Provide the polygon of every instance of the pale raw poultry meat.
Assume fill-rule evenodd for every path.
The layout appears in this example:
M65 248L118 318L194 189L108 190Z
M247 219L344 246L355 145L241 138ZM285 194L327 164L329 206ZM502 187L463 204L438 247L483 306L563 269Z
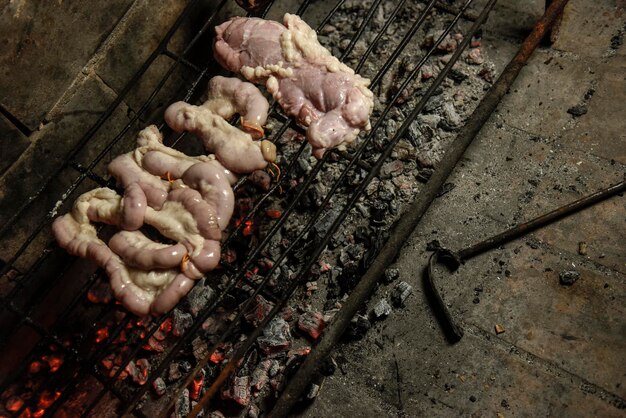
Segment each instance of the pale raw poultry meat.
M276 146L268 140L254 141L263 136L263 126L266 122L269 104L257 87L250 83L238 79L218 76L209 81L208 100L198 107L182 101L174 103L165 110L165 120L169 127L178 132L188 131L200 138L206 150L215 154L215 158L228 169L236 173L247 173L264 168L276 160ZM240 114L243 131L231 125L227 120L236 114Z
M264 85L288 114L295 117L307 130L307 139L313 148L314 156L321 158L325 150L352 142L361 130L370 130L369 117L373 109L373 93L368 89L369 81L354 73L352 69L342 63L320 44L314 31L296 15L285 14L283 24L258 18L236 17L216 27L216 37L214 45L214 54L217 61L227 69L244 76L247 80Z
M108 168L126 189L123 197L108 188L95 189L80 196L76 201L71 212L56 219L53 225L53 232L60 246L75 256L92 259L108 273L114 295L132 312L139 315L167 313L193 286L194 282L219 264L221 232L228 224L234 208L234 195L232 189L236 177L211 156L191 157L162 144L162 136L153 125L139 133L137 150L116 158ZM103 223L122 227L106 244L98 237L95 223ZM177 242L172 244L156 242L136 230L145 224L152 225L162 236Z
M269 109L269 103L260 91L252 84L233 77L229 78L220 76L216 76L209 81L208 88L208 99L202 106L221 116L225 119L229 119L236 114L240 114L242 128L251 135L255 140L264 137L264 132L263 127L266 123Z

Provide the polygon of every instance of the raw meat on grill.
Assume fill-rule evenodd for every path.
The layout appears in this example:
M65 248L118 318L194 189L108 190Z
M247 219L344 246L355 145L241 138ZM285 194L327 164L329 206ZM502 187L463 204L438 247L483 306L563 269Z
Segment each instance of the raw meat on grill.
M307 127L307 138L313 148L316 157L321 158L325 150L352 142L361 130L370 130L369 117L373 108L373 93L367 88L369 80L362 78L332 55L318 41L314 30L297 16L286 14L283 20L284 26L277 22L256 18L236 17L216 27L216 39L214 45L214 54L217 61L228 70L242 74L247 80L265 85L268 90L288 114L296 117L299 123Z
M53 232L60 246L75 256L93 259L109 276L113 293L130 311L140 315L164 313L173 307L191 288L195 280L217 267L220 259L220 247L221 231L227 227L234 208L234 197L232 186L237 178L212 156L188 156L163 144L161 135L156 127L150 126L139 133L137 149L115 159L109 166L110 171L125 189L123 197L110 188L98 188L84 194L77 199L71 212L56 219L53 225ZM107 244L98 237L95 223L102 223L119 226L122 230L114 234ZM174 244L156 242L137 229L144 225L152 225L163 237L173 240Z
M229 78L220 76L216 76L209 81L208 94L208 99L202 106L221 116L226 120L237 114L241 115L241 127L255 139L261 139L264 135L263 126L266 124L269 107L269 103L257 87L250 83L241 80L237 78Z
M165 119L170 128L178 132L188 131L199 137L203 142L207 151L214 153L217 160L226 168L236 173L248 173L255 170L265 168L269 162L273 162L276 157L276 149L274 144L268 140L254 141L251 135L238 129L231 125L221 116L215 113L206 107L193 105L183 102L176 102L168 107L165 113Z

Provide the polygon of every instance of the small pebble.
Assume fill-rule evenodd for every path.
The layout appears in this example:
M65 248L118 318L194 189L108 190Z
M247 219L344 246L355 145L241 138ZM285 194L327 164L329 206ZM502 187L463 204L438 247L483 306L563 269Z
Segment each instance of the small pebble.
M567 114L568 113L575 117L579 117L587 113L587 107L584 105L578 105L572 107L567 110Z
M477 398L473 395L471 396L470 396L469 400L472 402L476 402Z
M580 273L574 270L571 270L567 271L562 271L559 275L560 284L569 286L574 284L580 277Z

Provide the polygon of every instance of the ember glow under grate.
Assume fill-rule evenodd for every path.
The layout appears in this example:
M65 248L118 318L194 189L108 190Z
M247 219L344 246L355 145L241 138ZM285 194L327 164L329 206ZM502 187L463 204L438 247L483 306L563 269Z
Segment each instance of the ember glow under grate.
M423 41L416 38L438 8L435 0L421 5L418 10L413 2L402 0L395 5L353 67L372 80L371 90L387 95L386 104L374 110L372 131L363 135L348 152L332 151L311 165L302 129L273 105L268 138L281 145L280 175L259 179L244 177L235 185L238 213L223 246L222 270L203 279L173 312L161 317L138 319L113 302L104 275L99 270L76 279L82 265L50 247L27 271L20 273L13 287L2 299L2 336L8 348L18 352L25 346L29 354L12 355L19 359L0 384L4 410L14 416L102 416L129 413L139 416L169 415L170 411L183 416L214 398L249 405L251 392L269 382L273 390L280 391L288 374L310 350L330 318L317 311L302 312L296 326L305 338L290 347L288 336L292 311L288 302L296 290L315 291L315 277L331 268L318 259L351 213L400 140L445 79L447 70L426 77L427 64L467 14L472 0L460 2L434 37L419 56L403 56L409 47ZM58 206L72 201L84 185L112 186L94 170L112 149L122 141L134 142L135 121L146 111L170 76L183 67L196 75L184 97L175 99L190 100L199 98L214 67L201 67L188 61L188 53L216 24L223 0L179 56L167 50L168 41L196 9L198 0L190 3L154 53L59 168L57 174L72 169L77 175ZM175 60L166 75L125 128L87 165L77 163L76 157L112 115L139 79L162 54ZM46 289L41 287L40 276L48 274L50 263L58 267L46 281L55 283L70 279L78 282L62 305L46 313ZM359 16L360 21L342 49L341 61L350 58L364 33L372 29L372 22L384 2L375 0ZM0 277L15 273L14 266L40 234L48 234L50 221L57 215L55 207L2 269ZM428 87L405 115L402 111L393 131L386 125L397 104L408 102L418 78L429 79ZM394 45L383 45L384 35L401 19L412 19ZM320 23L317 32L322 33L348 2L340 0ZM0 229L0 235L47 189L43 188ZM388 204L371 210L372 222L384 225ZM170 136L165 142L172 147L183 143L184 135ZM272 360L273 353L286 349L284 366ZM386 59L368 63L379 49L387 50ZM304 1L295 13L304 15L311 1ZM326 184L320 193L313 193L321 177ZM481 13L483 19L496 1L489 1ZM403 58L404 70L391 72ZM366 258L353 246L355 258ZM245 376L232 372L248 367ZM464 36L470 40L475 33L465 32ZM270 12L271 3L259 16ZM385 241L379 229L378 241Z

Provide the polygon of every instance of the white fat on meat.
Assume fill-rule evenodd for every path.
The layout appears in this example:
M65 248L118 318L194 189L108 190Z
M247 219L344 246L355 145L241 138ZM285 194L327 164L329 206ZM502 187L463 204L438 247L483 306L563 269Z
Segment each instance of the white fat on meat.
M246 173L265 168L269 162L273 162L276 157L276 149L274 144L267 140L259 141L254 141L251 135L238 129L231 125L222 117L205 107L192 105L184 102L176 102L168 107L165 113L165 119L170 128L178 132L189 131L201 139L207 151L214 153L217 160L226 168L236 173Z
M263 84L288 114L295 117L307 130L307 139L312 145L314 155L320 159L327 148L342 147L354 140L360 131L371 129L369 117L373 109L373 93L368 89L369 81L354 73L352 69L342 63L320 44L314 31L296 15L285 14L282 25L276 22L255 18L236 17L216 27L216 39L214 45L214 55L218 62L228 70L239 73L252 82Z

